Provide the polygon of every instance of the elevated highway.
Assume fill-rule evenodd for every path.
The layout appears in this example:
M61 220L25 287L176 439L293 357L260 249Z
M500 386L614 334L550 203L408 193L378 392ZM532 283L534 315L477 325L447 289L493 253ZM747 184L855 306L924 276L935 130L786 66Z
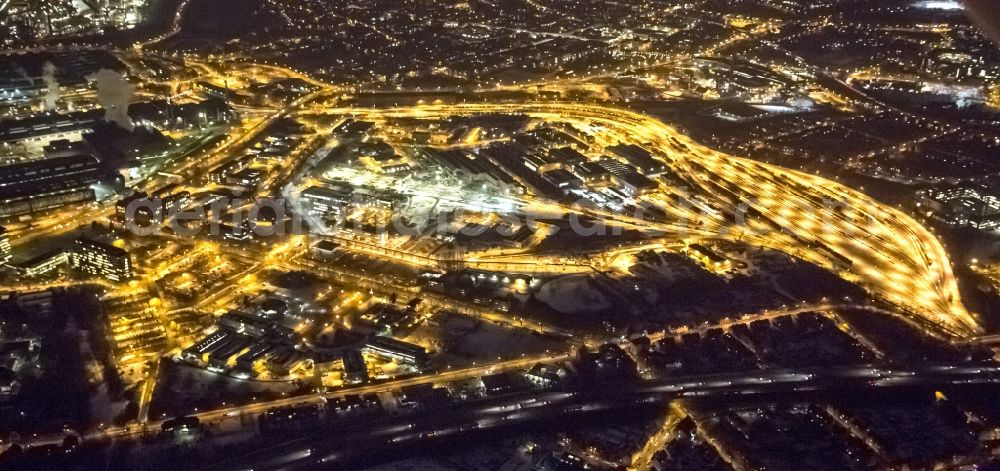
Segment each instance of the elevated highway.
M1000 368L995 366L933 365L910 369L889 369L884 367L861 365L841 368L784 369L624 383L592 385L576 390L533 392L510 395L454 406L445 414L436 411L372 421L360 421L332 425L331 431L321 429L305 437L277 443L252 453L214 464L210 469L229 470L269 470L349 469L351 465L371 465L385 459L384 455L394 456L446 441L488 432L492 436L505 430L519 430L538 422L565 420L570 417L599 413L614 414L632 409L661 404L680 398L723 398L736 401L758 399L779 395L783 398L821 394L825 392L879 390L928 387L949 389L977 387L1000 392Z

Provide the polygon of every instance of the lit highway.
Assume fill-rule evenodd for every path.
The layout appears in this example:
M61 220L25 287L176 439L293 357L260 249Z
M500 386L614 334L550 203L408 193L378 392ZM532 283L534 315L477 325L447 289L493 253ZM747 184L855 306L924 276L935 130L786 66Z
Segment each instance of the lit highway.
M541 361L550 362L560 362L568 360L570 356L563 354L535 356L454 369L446 369L422 375L372 384L336 389L326 392L295 396L237 406L229 406L211 410L197 412L192 415L205 424L215 424L221 429L239 430L247 426L241 422L241 417L258 415L272 408L311 404L316 405L323 405L329 400L341 398L347 395L358 395L399 390L406 387L424 384L440 384L471 379L491 374L527 368ZM89 441L138 439L147 434L157 434L168 417L159 417L145 423L133 422L121 427L109 427L83 432L82 438ZM36 437L26 442L30 447L62 442L63 434L54 434Z
M993 366L932 365L916 368L902 369L863 365L851 367L767 370L629 383L604 384L579 390L519 393L453 406L444 414L434 411L373 421L366 420L334 425L339 432L332 434L321 429L314 435L278 443L247 455L215 463L211 469L240 470L289 470L326 469L336 466L347 466L353 462L368 463L382 459L384 453L390 456L444 439L506 429L516 430L538 421L565 420L569 417L605 412L609 413L664 403L677 398L748 398L771 395L785 397L834 391L926 387L957 388L976 386L997 390L1000 386L1000 368Z

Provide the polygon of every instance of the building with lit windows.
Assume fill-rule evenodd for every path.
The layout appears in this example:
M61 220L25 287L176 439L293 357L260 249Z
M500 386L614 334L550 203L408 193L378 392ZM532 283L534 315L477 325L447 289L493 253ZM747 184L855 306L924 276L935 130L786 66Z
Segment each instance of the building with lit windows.
M418 365L424 365L428 359L426 350L421 346L401 341L388 337L376 336L369 340L364 347L364 351L371 354L399 361L407 364Z
M103 277L113 281L123 281L132 278L132 264L129 253L123 249L91 240L81 238L75 241L73 251L70 259L72 267L92 275Z
M69 253L65 250L59 249L52 251L43 253L19 264L15 268L25 276L30 277L40 276L52 272L62 265L68 264L69 260Z
M353 193L352 189L339 186L332 188L320 186L313 186L304 190L301 195L301 199L306 210L315 217L322 218L336 218L340 216L345 208L353 203Z
M1000 228L1000 197L983 188L966 185L959 185L941 189L924 190L918 193L917 204L921 210L930 212L931 217L952 226L965 227L970 227L983 230L991 230Z

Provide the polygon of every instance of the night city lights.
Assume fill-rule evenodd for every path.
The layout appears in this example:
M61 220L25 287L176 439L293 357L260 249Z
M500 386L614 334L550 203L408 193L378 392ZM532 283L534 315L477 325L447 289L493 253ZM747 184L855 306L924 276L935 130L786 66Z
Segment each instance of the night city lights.
M984 0L0 0L0 470L699 471L1000 471L1000 9Z

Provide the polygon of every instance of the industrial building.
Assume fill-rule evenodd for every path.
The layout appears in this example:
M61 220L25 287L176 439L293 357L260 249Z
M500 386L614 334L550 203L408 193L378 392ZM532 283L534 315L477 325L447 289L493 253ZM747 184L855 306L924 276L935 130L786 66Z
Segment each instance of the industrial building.
M357 384L367 382L369 377L366 363L361 352L357 350L346 350L342 356L344 367L344 382L351 384Z
M96 195L91 187L107 176L97 159L90 155L78 155L74 156L23 162L0 167L0 218L27 214L68 204L93 201Z

